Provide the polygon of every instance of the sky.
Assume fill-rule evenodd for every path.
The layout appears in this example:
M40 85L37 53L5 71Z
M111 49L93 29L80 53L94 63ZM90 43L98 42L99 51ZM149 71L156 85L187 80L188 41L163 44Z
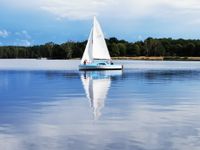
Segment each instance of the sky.
M176 39L180 38L189 39L200 39L200 32L199 28L200 24L200 0L121 0L33 0L0 0L0 46L5 45L19 45L26 46L42 44L49 42L62 43L69 41L80 41L87 40L92 24L93 15L97 17L101 25L106 38L115 37L132 42L143 40L148 37L161 38L166 38L170 37Z

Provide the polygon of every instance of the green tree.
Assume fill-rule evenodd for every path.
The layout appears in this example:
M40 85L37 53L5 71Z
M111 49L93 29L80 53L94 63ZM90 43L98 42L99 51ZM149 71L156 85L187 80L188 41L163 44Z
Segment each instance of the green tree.
M110 52L112 53L110 53L112 57L116 57L120 55L120 52L118 47L117 44L113 43L112 43L110 48Z
M126 45L123 43L118 43L117 45L120 55L121 56L125 56L126 54Z

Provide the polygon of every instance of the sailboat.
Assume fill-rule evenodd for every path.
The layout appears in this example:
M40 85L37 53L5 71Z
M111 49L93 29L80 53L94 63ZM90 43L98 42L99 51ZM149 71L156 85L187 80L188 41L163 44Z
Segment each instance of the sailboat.
M123 65L117 65L113 63L108 50L103 33L100 25L96 17L94 17L93 26L90 33L86 47L81 60L81 64L79 66L79 70L121 70L123 69Z

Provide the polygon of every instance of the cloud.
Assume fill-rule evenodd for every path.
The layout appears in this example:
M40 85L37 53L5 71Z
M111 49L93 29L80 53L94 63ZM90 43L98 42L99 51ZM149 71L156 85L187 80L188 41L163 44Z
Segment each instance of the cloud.
M152 1L146 0L103 0L99 1L99 0L46 0L37 0L27 3L26 0L17 0L19 1L11 0L2 0L4 5L6 4L11 7L11 5L16 8L33 9L40 9L54 15L59 18L65 18L75 20L84 20L89 19L94 15L107 17L124 18L130 19L133 18L138 18L148 16L163 16L170 15L171 17L175 15L186 14L196 14L196 16L200 16L200 1L198 0L150 0Z
M143 36L142 35L138 35L138 40L141 40L139 41L144 40Z
M32 45L32 38L29 34L28 31L24 30L21 31L17 32L14 33L14 34L16 38L15 39L17 40L14 41L14 45L23 46L28 46Z
M25 30L23 30L19 32L15 32L15 35L22 38L31 39L31 37L27 31Z
M117 4L116 3L114 9L109 10L115 12L111 14L117 14L121 17L129 19L140 18L146 17L151 18L160 17L158 18L163 19L167 18L171 19L178 16L187 14L192 15L196 14L200 15L200 1L194 0L161 0L163 1L157 0L150 0L152 1L146 0L142 0L138 1L134 0L124 0L123 2L119 2L119 0Z
M28 40L21 40L21 43L20 44L24 46L31 46L31 42Z
M120 0L116 1L112 0L103 0L100 2L96 0L76 0L72 1L68 0L44 0L42 5L40 8L55 15L60 18L75 19L82 19L80 20L88 19L95 15L99 16L98 15L111 18L112 17L119 19L135 19L143 17L152 17L157 16L161 18L169 16L170 17L178 16L188 14L193 14L191 15L197 14L197 16L200 15L200 1L194 0L154 0L148 1L150 0L139 0L141 1L133 0Z
M47 40L44 41L49 41L50 34L54 31L63 29L70 32L71 35L66 36L66 38L71 39L73 35L77 41L77 37L83 41L83 38L78 32L84 36L86 27L82 25L86 22L80 22L80 29L76 30L78 25L76 21L91 20L95 14L102 23L104 31L107 33L108 37L113 36L133 41L138 38L142 39L137 35L141 35L144 40L147 36L157 37L190 38L199 38L198 31L200 11L200 0L127 0L54 0L36 0L27 2L27 0L0 0L2 9L8 8L14 12L20 12L15 15L28 14L24 16L22 16L26 22L22 25L21 29L30 29L29 32L34 32L32 36L37 36L39 32L48 35ZM27 21L27 16L38 18L38 22L36 23L34 19L31 25L31 21ZM36 41L47 38L43 35L34 40ZM21 34L20 36L25 36L27 33ZM23 39L29 39L28 36ZM41 24L37 24L41 20Z
M53 0L51 1L45 0L43 6L42 4L41 9L51 13L55 15L60 18L66 18L74 20L84 20L93 17L94 15L98 15L109 6L111 5L109 4L114 4L114 1L112 0L100 0L102 1L94 0L81 0L83 1L77 0L70 1L68 0Z
M6 30L0 30L0 37L2 37L5 39L1 41L0 44L1 45L10 45L25 46L29 46L33 44L33 41L31 36L28 32L28 31L25 30L13 32L9 31L9 32ZM10 36L9 37L9 38L6 37Z
M134 0L125 0L121 1L107 0L101 0L100 2L97 0L76 0L72 1L66 0L53 0L51 1L47 0L43 0L43 4L40 8L45 11L49 12L55 15L60 18L64 18L76 20L83 20L92 18L94 15L107 17L122 18L135 18L147 15L154 11L154 8L160 4L160 1L156 0L153 0L150 2L146 0L142 0L138 1Z
M1 37L5 38L9 36L9 35L8 31L4 29L5 30L0 30L0 37Z
M16 39L13 43L13 45L20 46L31 46L32 44L32 42L26 39Z

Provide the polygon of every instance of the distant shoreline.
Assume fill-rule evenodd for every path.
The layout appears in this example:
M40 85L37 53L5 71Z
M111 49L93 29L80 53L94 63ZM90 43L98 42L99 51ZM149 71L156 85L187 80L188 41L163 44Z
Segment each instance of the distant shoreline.
M200 61L200 57L183 57L175 56L177 57L167 56L163 57L159 56L158 57L154 56L136 56L134 57L112 57L113 60L136 60L151 61ZM82 60L79 58L63 59L56 59L40 58L0 58L0 60L7 60L22 59L20 60L24 59L27 60L25 59L41 60Z
M200 61L200 57L182 57L176 56L172 57L172 56L159 57L151 56L153 57L149 56L137 56L135 57L112 57L113 60L145 60L149 61L147 60L154 61Z

